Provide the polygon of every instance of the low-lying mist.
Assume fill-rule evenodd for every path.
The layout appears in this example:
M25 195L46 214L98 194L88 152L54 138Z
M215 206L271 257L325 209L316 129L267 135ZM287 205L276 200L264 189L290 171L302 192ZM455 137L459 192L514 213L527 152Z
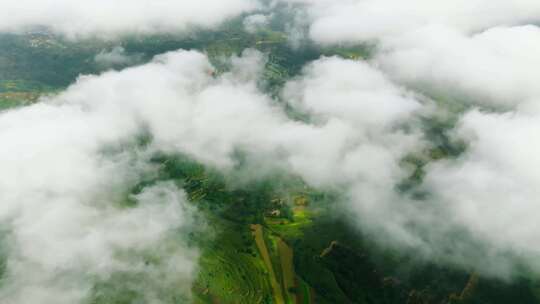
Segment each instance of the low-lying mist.
M147 64L125 56L121 47L97 55L95 60L106 64L139 65L96 75L84 75L62 92L41 98L38 103L0 112L0 258L5 259L0 287L2 303L85 303L94 295L94 286L115 281L143 291L146 303L168 303L160 291L170 290L178 301L189 301L191 284L197 272L198 249L185 238L199 223L193 219L197 212L179 185L167 180L147 186L134 195L130 189L156 172L150 158L157 153L182 154L227 176L256 179L278 170L298 176L312 188L336 190L345 198L336 213L346 215L348 221L382 245L412 253L418 258L458 267L492 277L510 279L524 275L536 275L540 271L537 218L540 177L540 93L536 84L540 54L537 1L478 1L475 6L466 1L434 3L418 0L405 4L398 1L343 0L337 1L210 1L195 6L168 1L153 6L143 1L75 5L66 1L10 1L0 4L0 29L12 31L42 25L73 39L96 37L114 39L123 34L175 33L194 27L216 27L224 20L245 13L245 30L255 32L275 22L277 8L300 16L286 24L294 48L304 43L329 46L374 44L373 57L363 60L326 55L310 63L271 95L263 76L268 55L249 48L239 55L225 58L226 72L215 67L204 52L181 50L159 55ZM440 132L460 153L443 152L427 131L427 121L451 121ZM10 14L36 5L31 14ZM103 9L111 13L105 21L96 17ZM456 111L451 103L454 99L465 106ZM238 152L250 161L239 164ZM248 177L239 177L239 166ZM142 133L148 142L138 143Z

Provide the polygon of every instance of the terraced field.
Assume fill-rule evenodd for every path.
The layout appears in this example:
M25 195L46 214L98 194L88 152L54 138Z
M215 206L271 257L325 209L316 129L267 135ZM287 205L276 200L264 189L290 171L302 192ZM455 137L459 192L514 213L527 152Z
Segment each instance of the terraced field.
M294 269L293 256L294 255L293 251L282 239L278 238L277 241L278 251L280 259L282 278L282 285L285 291L285 299L288 304L293 304L297 303L296 293L292 291L296 290L297 286L295 278L296 277Z
M44 94L50 93L54 91L52 88L39 86L40 85L34 83L18 80L4 80L0 79L0 110L26 105L36 102L39 98L41 96Z
M285 302L281 286L272 262L271 255L266 244L264 236L263 227L257 224L258 225L252 225L251 227L256 244L259 251L264 262L266 268L268 272L269 279L271 284L275 302L277 304L284 304Z
M211 242L202 254L200 261L200 270L195 292L199 296L198 303L272 303L268 296L272 294L266 268L254 245L248 236L247 228L233 224L224 224L230 226L215 238L220 242Z
M296 304L305 303L312 303L311 288L300 278L296 274L294 263L294 251L281 237L271 230L260 225L252 225L252 229L257 245L259 251L265 262L265 265L268 270L268 274L272 283L274 295L274 299L276 303ZM297 226L290 229L297 229Z

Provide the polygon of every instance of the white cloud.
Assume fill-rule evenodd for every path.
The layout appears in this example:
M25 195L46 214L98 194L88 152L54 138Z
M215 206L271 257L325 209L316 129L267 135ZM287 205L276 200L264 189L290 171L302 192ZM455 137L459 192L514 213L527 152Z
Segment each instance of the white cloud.
M127 54L123 47L117 46L108 51L103 50L94 57L95 62L99 65L104 67L125 66L135 64L142 60L142 56L139 54Z
M1 246L7 249L7 266L0 292L3 303L16 304L29 302L50 303L80 303L86 299L96 280L106 280L116 272L136 272L161 288L174 286L174 290L189 294L189 288L197 258L196 252L169 235L190 224L190 213L186 210L184 194L170 184L159 184L132 198L139 203L133 208L122 207L127 187L148 169L144 162L145 156L136 152L124 151L117 153L107 152L107 148L128 143L140 130L140 124L128 105L124 113L121 108L123 101L121 91L104 90L96 84L92 89L85 85L91 80L83 79L62 95L32 106L0 113L0 140L4 143L0 155L0 190L2 198L0 209L0 221L3 231L8 231ZM158 264L145 264L142 254L147 251L160 260ZM145 293L145 297L154 297L152 289ZM106 97L112 93L116 98L113 103ZM145 301L156 303L159 295ZM170 250L159 250L167 242ZM151 284L142 284L140 288L150 288Z
M538 141L540 114L540 92L536 83L540 76L537 68L540 63L540 30L537 25L540 18L540 2L533 0L509 1L442 1L346 0L336 1L284 0L292 3L303 4L310 17L309 32L312 40L321 44L359 43L376 40L377 45L372 62L393 80L411 88L453 101L449 96L481 108L455 118L459 120L455 136L467 142L467 149L462 156L428 165L425 188L430 194L425 201L410 201L403 196L392 198L406 205L397 212L375 212L390 210L374 205L360 211L368 214L374 210L374 222L385 218L394 225L395 233L435 259L477 269L486 274L508 276L517 274L516 263L523 263L534 272L538 272L538 247L535 241L539 231L534 215L538 213L536 205L540 180L538 173ZM328 84L319 82L320 91L314 90L314 96L324 96ZM359 87L345 74L340 85ZM361 184L352 189L361 189L359 197L369 195L372 188L363 189ZM340 115L352 116L350 112L339 113L339 107L326 109ZM316 105L316 101L300 103L308 110ZM375 111L371 113L374 122L384 124ZM334 102L339 103L341 99L335 96ZM318 70L320 76L326 71Z
M540 22L540 3L534 0L506 1L428 1L424 0L404 1L341 0L335 1L283 0L287 2L304 4L311 19L309 25L311 38L315 41L324 44L349 43L360 43L374 40L378 42L374 62L393 79L421 90L442 95L453 94L460 98L486 105L502 106L507 108L539 96L534 81L538 76L536 71L530 67L538 63L539 35L540 29L533 24Z
M457 160L437 162L429 167L425 187L433 193L434 199L444 205L445 213L448 217L448 221L467 228L475 237L487 243L491 250L499 254L509 252L524 259L531 270L537 272L540 266L537 261L540 254L540 248L535 240L538 238L539 230L537 218L540 175L536 169L540 163L539 150L540 118L539 114L522 113L518 112L501 114L491 114L473 111L461 118L457 136L468 140L469 146L464 155ZM498 275L510 275L516 272L511 266L512 260L504 259L483 269Z
M0 207L0 223L9 229L7 283L0 288L0 294L11 304L21 303L21 299L38 298L40 303L77 303L86 297L94 277L106 277L130 267L115 253L125 250L136 252L158 248L170 230L189 225L189 215L183 207L184 196L169 184L150 189L135 198L140 203L133 209L116 207L126 186L146 170L145 153L124 151L111 154L109 147L128 142L143 129L154 138L150 150L185 153L206 164L227 171L235 165L234 153L239 149L259 162L293 171L315 186L333 186L345 188L354 198L352 208L365 210L356 214L365 218L392 210L393 187L406 173L399 167L399 160L418 145L417 135L401 132L397 125L414 116L421 106L408 92L394 85L379 72L365 63L333 58L324 58L311 64L299 78L289 83L285 96L294 100L294 105L317 116L314 124L291 120L276 102L258 90L256 83L265 59L260 53L248 49L241 57L231 59L232 71L216 77L206 55L197 52L179 51L158 56L151 63L117 72L113 71L97 76L84 76L62 94L28 107L0 113L0 140L4 144L0 154L0 191L3 203ZM182 280L188 287L195 253L178 243L172 255L162 259L179 259L172 281ZM375 217L372 223L385 228L385 219ZM158 266L156 270L171 275L170 270Z
M470 1L466 0L442 1L416 0L410 1L388 0L282 0L282 2L300 3L306 4L312 19L310 34L313 40L322 43L356 42L377 39L383 39L408 33L427 26L447 26L465 33L469 33L485 29L497 25L512 25L530 22L539 21L540 11L540 3L535 0L520 0L516 1L496 0L482 0Z
M411 112L418 109L420 105L410 93L390 82L383 73L371 67L366 63L340 59L336 57L319 59L305 69L304 77L297 81L289 82L285 90L287 100L299 107L316 115L323 114L330 117L345 119L361 127L386 128L399 121L410 117Z
M382 73L365 63L333 57L320 59L307 66L299 79L291 81L285 87L284 96L295 108L308 113L320 127L320 133L307 137L294 139L293 165L307 180L311 180L316 184L322 181L327 184L347 184L363 181L367 183L375 182L383 187L395 184L403 172L397 166L400 158L413 149L413 145L420 144L415 134L407 135L395 128L401 123L410 121L422 106L410 93L390 82ZM385 190L391 192L392 185Z
M268 26L270 20L272 16L260 14L255 14L249 16L245 18L243 23L244 27L245 30L249 33L254 33L261 29L262 29L267 26Z
M20 30L31 26L46 26L57 32L73 38L97 35L111 37L126 34L141 34L183 31L192 27L210 27L215 26L226 19L255 8L259 5L256 0L204 0L195 2L189 1L163 0L158 1L144 0L101 0L87 1L65 0L5 0L0 3L0 31Z
M438 27L427 28L385 43L386 51L378 55L376 60L385 71L400 81L442 96L447 95L455 95L479 104L510 108L540 96L540 92L535 80L540 76L540 72L533 67L540 63L540 28L533 26L521 26L517 27L496 27L471 36L464 35L451 29Z

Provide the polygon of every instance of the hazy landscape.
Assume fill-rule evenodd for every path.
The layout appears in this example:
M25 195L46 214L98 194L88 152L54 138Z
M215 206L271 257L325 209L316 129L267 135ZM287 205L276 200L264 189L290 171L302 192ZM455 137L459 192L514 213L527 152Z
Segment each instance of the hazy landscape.
M533 0L507 1L345 0L203 0L196 1L103 0L3 0L0 9L0 304L319 304L492 304L540 304L540 85L540 2Z

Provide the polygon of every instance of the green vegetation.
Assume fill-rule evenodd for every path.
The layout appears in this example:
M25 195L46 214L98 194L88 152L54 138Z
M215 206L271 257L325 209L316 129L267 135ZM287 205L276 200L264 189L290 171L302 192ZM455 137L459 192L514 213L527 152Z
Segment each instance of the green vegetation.
M200 259L200 271L194 290L200 303L213 303L217 301L221 303L271 303L270 297L272 293L269 282L266 268L259 254L251 236L246 230L247 226L242 226L224 222L217 224L213 222L222 232L217 235L215 241L207 243Z
M252 225L251 227L256 244L264 263L267 270L274 298L274 302L280 304L285 303L283 292L280 285L278 277L276 274L277 270L274 269L274 265L267 244L266 246L267 241L264 236L263 227L260 225Z
M20 80L5 80L0 82L0 111L7 109L30 104L36 102L41 95L50 93L54 92L52 88L45 86L40 85L36 83L28 82Z
M293 250L281 239L278 238L277 241L278 251L281 264L282 281L282 285L285 290L285 292L287 303L296 303L296 292L297 288L296 283L296 277L294 269L294 264L293 260L294 254Z

